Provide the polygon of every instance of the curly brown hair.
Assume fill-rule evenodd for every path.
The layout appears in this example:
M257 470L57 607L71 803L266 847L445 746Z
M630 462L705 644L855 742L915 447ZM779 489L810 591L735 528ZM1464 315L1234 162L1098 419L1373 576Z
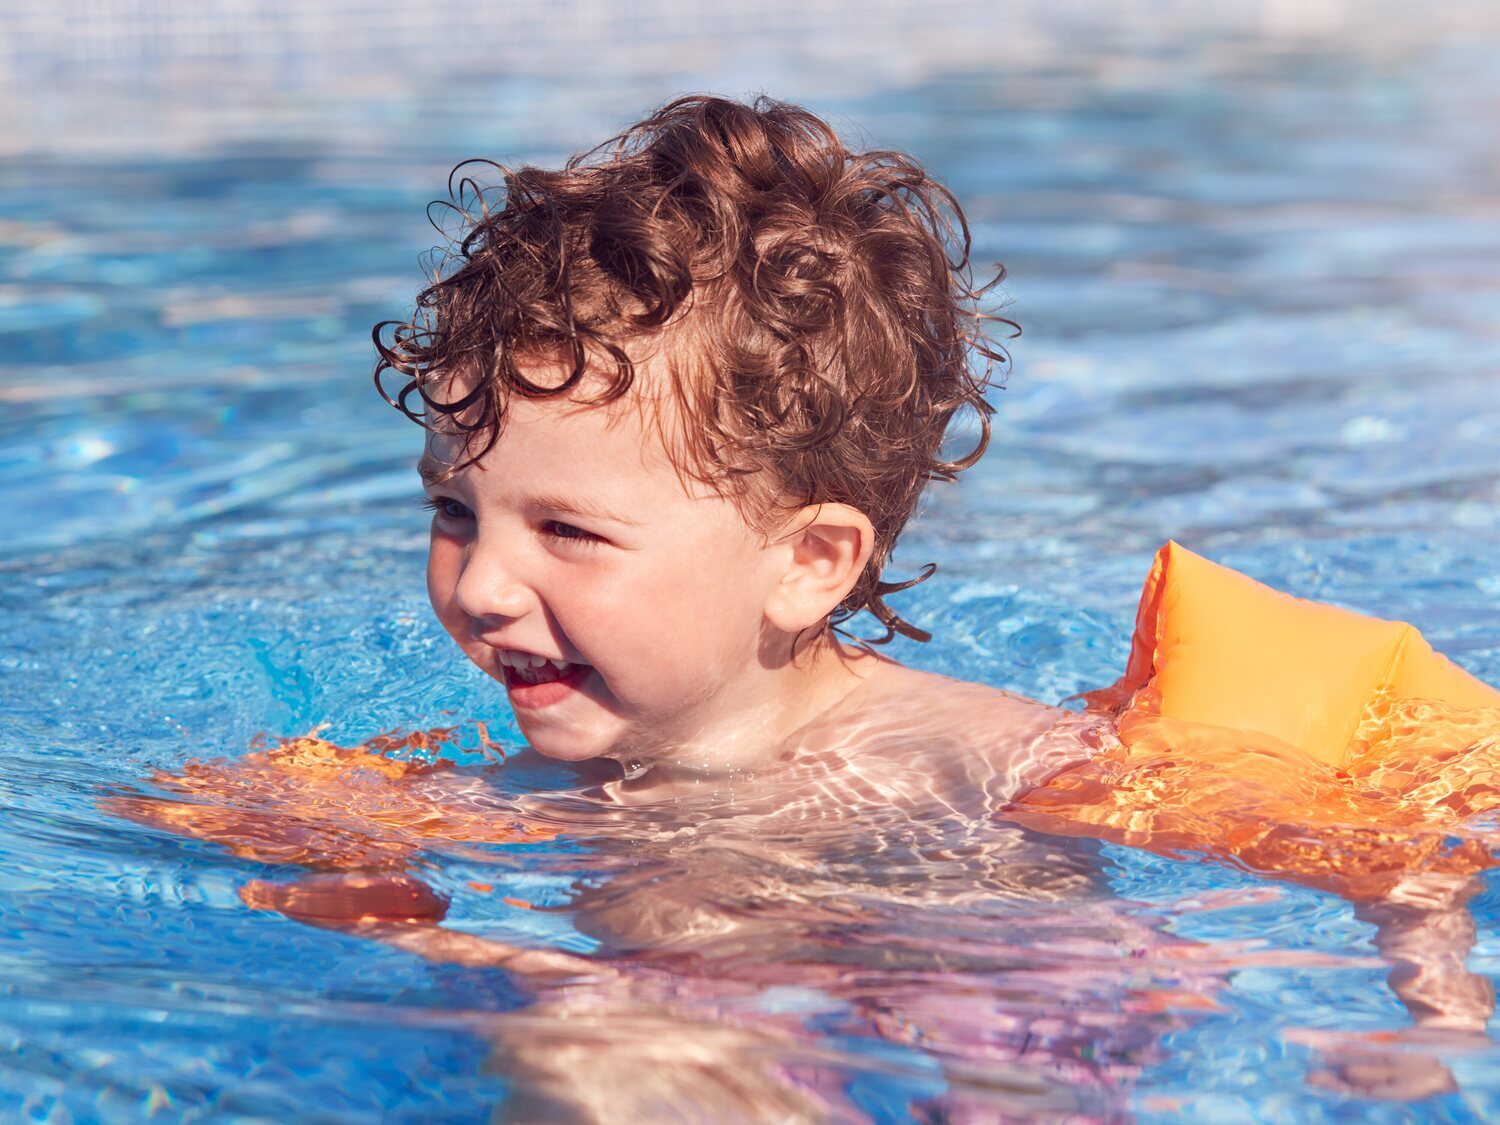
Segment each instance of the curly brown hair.
M812 112L764 97L750 104L692 95L674 101L556 171L466 161L450 175L447 209L461 224L409 321L377 324L375 383L389 402L422 425L464 435L463 465L484 455L499 438L510 394L534 398L581 393L586 368L604 388L583 401L604 404L627 395L647 338L670 342L671 385L676 431L660 430L675 467L734 500L751 526L768 532L785 512L821 502L846 504L866 513L877 537L868 565L824 627L868 609L892 636L931 637L892 612L883 598L931 576L933 563L908 583L883 583L882 571L928 480L949 480L980 458L991 436L986 390L1010 360L988 331L997 324L1018 332L1015 322L980 308L981 297L1005 277L1002 266L984 286L974 283L968 226L954 196L908 155L891 151L854 152ZM963 457L945 460L940 451L949 422L965 407L978 418L979 439ZM560 381L533 382L524 368L544 357L568 372ZM466 170L476 163L496 170L504 186L485 188ZM446 376L467 371L461 386Z

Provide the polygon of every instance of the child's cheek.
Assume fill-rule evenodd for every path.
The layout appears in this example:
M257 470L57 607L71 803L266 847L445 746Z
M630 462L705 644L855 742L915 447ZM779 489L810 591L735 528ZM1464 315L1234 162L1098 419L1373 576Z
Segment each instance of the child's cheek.
M427 586L429 599L437 616L448 632L459 639L467 635L467 621L456 603L455 595L463 564L463 545L450 536L446 536L434 528L430 541L427 569Z
M663 566L659 559L656 565L631 568L572 581L563 601L553 607L563 630L598 664L608 663L612 672L633 679L636 674L661 675L672 662L672 657L689 645L697 592L693 585L702 583L702 576L672 561Z
M642 629L691 666L720 665L741 655L746 644L757 635L761 614L761 599L755 576L747 567L745 558L721 548L716 552L707 549L701 552L685 551L675 559L669 573L664 573L651 601L653 619Z

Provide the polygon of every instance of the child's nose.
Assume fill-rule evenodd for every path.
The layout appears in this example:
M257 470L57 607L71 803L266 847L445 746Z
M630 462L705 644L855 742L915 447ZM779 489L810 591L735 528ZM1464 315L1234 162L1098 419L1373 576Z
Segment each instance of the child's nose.
M530 589L518 576L501 543L486 542L482 537L471 544L454 595L456 603L465 614L477 620L502 617L513 618L523 616L532 606L535 597Z

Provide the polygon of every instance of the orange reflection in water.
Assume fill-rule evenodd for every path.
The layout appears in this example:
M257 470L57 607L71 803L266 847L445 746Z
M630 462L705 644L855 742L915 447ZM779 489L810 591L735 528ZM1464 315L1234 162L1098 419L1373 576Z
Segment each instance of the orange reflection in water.
M1132 711L1119 718L1117 742L1023 795L1009 815L1020 822L1055 834L1097 837L1166 854L1199 853L1230 859L1251 869L1327 889L1355 901L1382 901L1422 872L1463 877L1496 865L1492 852L1500 833L1471 824L1473 817L1500 807L1500 709L1460 709L1426 701L1405 700L1373 709L1358 732L1344 768L1331 767L1272 737Z
M118 796L102 802L108 811L142 824L221 844L236 855L257 861L337 870L400 868L416 851L445 843L505 843L552 838L553 831L522 824L480 799L472 780L465 780L439 752L456 741L454 727L397 736L379 736L358 747L342 747L312 735L279 740L275 747L252 752L241 758L189 763L179 772L155 771L155 785L181 798L140 795ZM481 729L481 744L495 750Z

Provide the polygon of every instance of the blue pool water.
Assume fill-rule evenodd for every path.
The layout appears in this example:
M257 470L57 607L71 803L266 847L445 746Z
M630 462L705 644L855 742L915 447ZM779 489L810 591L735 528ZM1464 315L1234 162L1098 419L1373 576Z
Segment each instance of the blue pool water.
M152 772L245 753L256 737L312 731L349 745L379 732L478 721L517 745L500 692L451 649L421 592L426 533L412 467L420 436L370 389L369 325L403 312L432 236L422 212L455 161L473 155L553 162L678 90L768 88L926 160L967 206L979 261L1005 261L1010 314L1025 325L988 458L959 485L936 489L897 553L897 568L942 564L903 604L938 640L895 647L906 662L1054 701L1117 676L1150 552L1169 536L1287 590L1418 623L1436 645L1489 682L1500 682L1500 179L1493 43L1441 39L1368 48L1197 31L1194 37L907 68L686 55L673 65L492 73L474 64L430 86L379 97L349 73L335 90L269 97L263 119L205 93L208 117L179 118L192 84L129 90L161 115L161 133L121 109L112 137L61 88L41 97L0 163L0 792L0 1107L27 1119L484 1120L524 1079L526 1042L587 1067L671 1071L608 1044L706 1041L728 1011L752 1031L747 1051L851 1119L904 1120L959 1094L953 1120L1076 1116L1100 1120L1484 1120L1500 1114L1500 1058L1492 1046L1402 1048L1448 1069L1439 1093L1386 1100L1308 1080L1326 1067L1317 1034L1398 1031L1410 1023L1373 952L1372 929L1339 897L1222 866L1104 846L985 836L1000 866L1049 874L935 909L907 884L979 881L959 849L974 823L937 824L920 848L876 815L822 871L746 867L681 841L700 830L732 857L738 829L715 800L604 827L566 770L522 754L499 768L468 754L464 772L504 813L530 794L574 830L552 841L432 848L418 856L423 879L451 899L449 927L589 955L612 903L678 875L683 899L766 920L770 953L706 936L689 945L714 971L652 968L642 994L533 998L500 969L445 964L245 907L240 889L286 869L113 815L100 800L153 790ZM1500 888L1489 878L1468 907L1478 931L1468 970L1500 975ZM38 62L17 55L10 81L46 83ZM92 120L79 146L51 129Z

